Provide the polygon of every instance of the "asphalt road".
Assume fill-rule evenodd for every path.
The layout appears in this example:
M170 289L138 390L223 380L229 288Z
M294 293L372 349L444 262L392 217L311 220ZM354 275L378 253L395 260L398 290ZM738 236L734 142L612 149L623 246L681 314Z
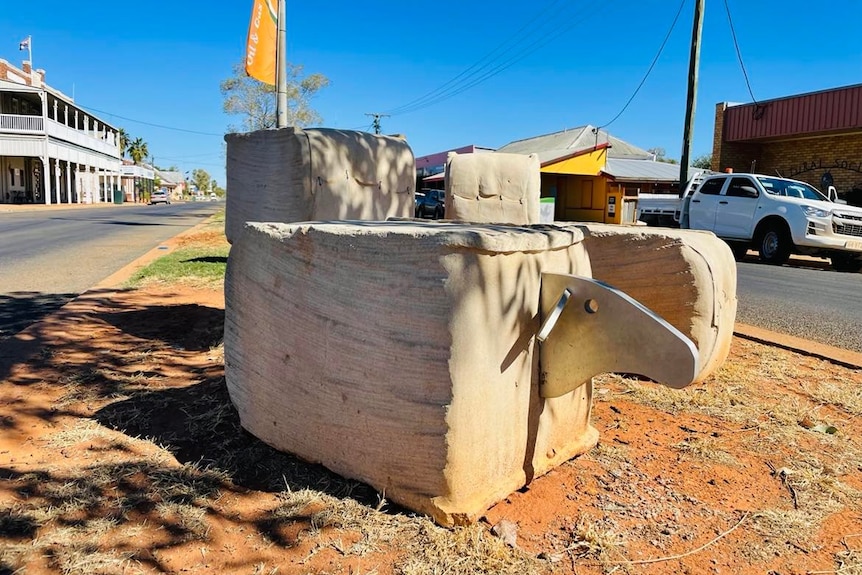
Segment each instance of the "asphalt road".
M17 210L6 213L0 205L0 340L7 338L36 320L59 307L167 239L195 225L215 212L223 204L215 202L193 202L151 206L143 205L103 206L78 208L38 207L25 211Z
M216 211L222 203L199 202L156 206L132 205L70 209L53 208L6 212L0 207L0 341L62 305L167 239L198 223ZM752 256L738 264L738 321L759 327L862 353L862 274L839 273L816 261L791 259L791 264L779 267L760 264Z
M790 265L774 266L756 263L750 258L746 261L738 263L738 305L737 320L743 323L857 352L862 352L862 274L840 273L830 269L824 262L799 260L792 257Z

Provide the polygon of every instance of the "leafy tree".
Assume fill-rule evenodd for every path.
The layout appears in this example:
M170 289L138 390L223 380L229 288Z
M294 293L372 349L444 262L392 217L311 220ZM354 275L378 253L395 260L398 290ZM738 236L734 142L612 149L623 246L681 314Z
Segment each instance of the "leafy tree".
M692 163L691 162L692 167L703 169L711 169L712 159L712 154L704 154L694 159Z
M247 131L275 128L277 124L276 105L276 87L261 82L245 74L243 61L233 66L233 76L223 81L220 86L221 92L224 97L223 109L225 113L242 116L242 130ZM303 66L287 63L287 115L288 125L301 127L322 123L322 117L310 105L311 98L320 90L329 85L329 79L324 75L317 73L302 77ZM236 132L236 128L232 126L230 130Z
M661 147L654 147L647 150L647 151L655 156L655 161L666 163L674 164L678 164L679 162L672 158L667 158L665 149Z
M149 153L147 145L142 138L137 138L128 144L128 153L135 164L139 164L143 158L148 157Z
M194 169L192 173L192 181L199 191L204 192L208 191L212 179L208 172L202 169Z

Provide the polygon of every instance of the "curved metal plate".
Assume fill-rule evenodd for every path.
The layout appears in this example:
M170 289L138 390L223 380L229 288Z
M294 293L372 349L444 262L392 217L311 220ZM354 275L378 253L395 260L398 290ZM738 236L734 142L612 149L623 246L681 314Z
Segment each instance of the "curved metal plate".
M574 275L543 273L540 305L546 325L556 313L556 318L540 346L541 394L545 397L557 397L572 391L596 375L609 372L638 374L671 387L680 388L690 384L698 372L698 352L691 340L656 314L623 292L599 281ZM557 309L566 290L571 293L559 314Z

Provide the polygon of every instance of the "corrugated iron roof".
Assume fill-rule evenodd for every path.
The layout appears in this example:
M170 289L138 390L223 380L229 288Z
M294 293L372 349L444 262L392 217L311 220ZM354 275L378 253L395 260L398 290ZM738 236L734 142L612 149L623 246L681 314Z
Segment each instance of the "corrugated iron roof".
M680 165L641 159L608 158L606 165L602 172L618 181L659 182L678 182L680 174ZM689 167L688 174L692 176L707 171L699 168Z
M186 182L182 173L178 171L165 171L156 169L156 172L163 182L178 185Z
M608 158L643 158L652 157L649 152L613 136L591 125L587 125L558 132L510 142L496 151L498 152L524 154L537 154L542 165L570 157L599 148L609 146Z
M858 130L862 124L862 84L742 105L729 106L725 111L722 133L724 141L733 142L820 134L845 131Z

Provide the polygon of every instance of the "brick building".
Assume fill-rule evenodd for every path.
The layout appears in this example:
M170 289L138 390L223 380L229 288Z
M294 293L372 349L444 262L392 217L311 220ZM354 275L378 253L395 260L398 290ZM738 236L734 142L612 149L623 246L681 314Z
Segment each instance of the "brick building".
M862 197L862 85L850 86L741 105L722 103L716 104L712 162L712 169L722 171L729 169L739 172L752 172L787 177L807 182L825 192L829 185L834 185L840 197L856 204Z

